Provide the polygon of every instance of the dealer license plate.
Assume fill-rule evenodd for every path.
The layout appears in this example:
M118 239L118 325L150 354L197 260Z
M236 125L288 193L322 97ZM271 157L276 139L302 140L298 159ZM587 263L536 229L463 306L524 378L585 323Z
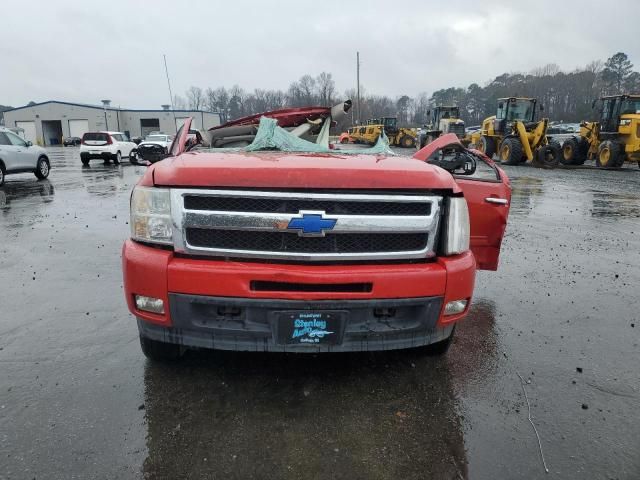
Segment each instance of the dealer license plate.
M323 344L327 344L331 345L341 343L343 334L344 327L347 316L347 311L284 311L280 312L276 312L277 332L277 337L280 344L316 345Z

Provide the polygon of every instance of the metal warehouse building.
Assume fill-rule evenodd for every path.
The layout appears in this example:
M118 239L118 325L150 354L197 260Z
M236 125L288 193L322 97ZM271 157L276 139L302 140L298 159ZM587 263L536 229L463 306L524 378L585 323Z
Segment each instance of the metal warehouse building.
M170 110L168 105L164 105L162 110L142 110L115 108L110 106L110 101L104 100L102 106L73 103L53 100L27 106L20 107L4 112L5 127L22 129L25 139L41 145L55 145L61 144L64 137L81 137L86 131L99 131L104 130L125 132L129 137L145 136L152 131L161 131L168 134L175 134L187 117L194 117L192 127L198 129L206 129L220 124L220 114L211 112L186 110Z

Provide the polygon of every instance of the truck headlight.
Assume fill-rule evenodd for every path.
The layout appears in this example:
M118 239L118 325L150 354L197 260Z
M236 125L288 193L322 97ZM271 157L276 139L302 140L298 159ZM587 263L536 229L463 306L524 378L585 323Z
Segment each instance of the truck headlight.
M469 250L470 232L469 214L466 199L462 197L448 197L448 215L446 222L444 236L444 255L450 255L459 254Z
M171 214L171 198L169 189L142 187L135 187L132 194L131 201L131 219L130 217L132 239L147 242L171 245L173 232Z

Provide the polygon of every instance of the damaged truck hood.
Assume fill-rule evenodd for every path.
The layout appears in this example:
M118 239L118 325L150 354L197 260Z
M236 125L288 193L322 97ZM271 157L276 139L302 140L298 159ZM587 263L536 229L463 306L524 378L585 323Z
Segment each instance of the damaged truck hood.
M169 158L152 166L145 176L148 183L158 186L181 187L244 187L257 188L340 189L445 189L460 192L459 188L451 175L439 168L409 157L360 154L354 155L279 152L187 152L173 158Z

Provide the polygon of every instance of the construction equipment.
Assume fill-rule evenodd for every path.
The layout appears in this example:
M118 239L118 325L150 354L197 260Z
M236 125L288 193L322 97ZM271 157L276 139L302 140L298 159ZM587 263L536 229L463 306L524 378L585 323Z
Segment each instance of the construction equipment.
M587 159L595 160L597 166L603 168L621 168L625 161L636 161L640 167L640 94L633 95L617 95L603 97L593 103L593 108L598 104L599 116L598 122L581 122L579 135L567 139L563 144L561 162L566 165L582 165Z
M428 109L427 114L429 119L429 123L424 131L419 136L419 149L430 143L441 135L449 133L454 133L460 140L464 140L465 136L465 123L460 117L459 107L455 106L436 106L432 111Z
M496 115L485 119L480 130L471 136L471 144L491 158L497 152L502 163L509 165L514 165L530 161L536 166L552 168L558 165L562 156L560 143L547 137L548 118L543 118L535 122L537 99L533 98L510 97L498 99L497 111Z
M397 117L381 117L367 120L367 127L356 127L357 132L352 135L357 142L374 144L383 130L389 140L389 144L393 146L398 146L407 148L411 148L415 147L417 139L417 133L416 129L397 126Z

